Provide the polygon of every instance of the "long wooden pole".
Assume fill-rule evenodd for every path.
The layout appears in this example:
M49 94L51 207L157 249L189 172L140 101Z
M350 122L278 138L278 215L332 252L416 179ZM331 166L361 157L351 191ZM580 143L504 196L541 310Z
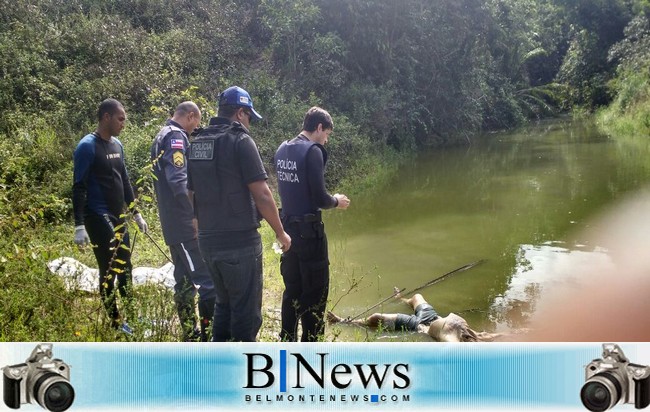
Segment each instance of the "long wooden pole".
M444 280L453 274L468 270L486 261L482 259L477 261L473 262L455 269L427 282L426 283L407 292L403 295L411 295L416 292L440 282ZM406 288L402 288L402 289L393 293L393 294L361 312L353 317L348 318L347 320L353 320L357 319L365 314L371 310L379 306L394 297L403 292Z

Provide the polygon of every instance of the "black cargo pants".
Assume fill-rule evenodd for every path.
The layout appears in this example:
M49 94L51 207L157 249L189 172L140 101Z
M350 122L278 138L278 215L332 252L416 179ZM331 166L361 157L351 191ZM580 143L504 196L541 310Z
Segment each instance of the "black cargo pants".
M322 221L296 221L290 218L283 218L283 224L286 232L291 236L292 242L291 248L281 256L281 272L285 286L285 290L283 294L281 311L282 317L280 337L282 341L296 341L298 332L298 322L302 322L302 330L301 341L306 342L318 341L324 333L324 314L326 306L329 288L329 272L328 245Z

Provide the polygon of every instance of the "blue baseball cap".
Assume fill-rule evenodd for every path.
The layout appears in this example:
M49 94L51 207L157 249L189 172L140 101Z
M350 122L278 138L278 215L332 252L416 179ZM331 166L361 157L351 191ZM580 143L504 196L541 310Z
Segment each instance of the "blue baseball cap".
M218 104L219 106L224 105L234 105L248 107L250 108L253 115L257 120L261 120L262 116L254 110L252 100L248 92L240 87L236 86L232 86L224 91L219 95Z

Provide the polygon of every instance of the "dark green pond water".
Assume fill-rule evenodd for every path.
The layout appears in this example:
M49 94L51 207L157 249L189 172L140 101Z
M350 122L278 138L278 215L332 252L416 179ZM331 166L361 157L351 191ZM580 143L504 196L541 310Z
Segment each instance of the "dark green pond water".
M608 262L607 251L580 235L593 218L624 195L650 182L648 138L626 141L599 134L594 126L585 122L555 121L531 126L513 133L493 134L474 140L470 147L460 147L423 153L400 169L385 186L375 188L372 194L352 198L352 206L346 211L326 212L332 272L331 301L339 315L355 315L391 294L393 285L409 290L456 268L480 259L487 259L484 263L420 292L443 315L453 312L463 315L474 329L505 331L525 327L541 293L570 279L570 267L584 260ZM408 312L406 305L390 302L372 311L383 312ZM346 295L352 280L360 280L360 286ZM375 338L394 338L380 334Z

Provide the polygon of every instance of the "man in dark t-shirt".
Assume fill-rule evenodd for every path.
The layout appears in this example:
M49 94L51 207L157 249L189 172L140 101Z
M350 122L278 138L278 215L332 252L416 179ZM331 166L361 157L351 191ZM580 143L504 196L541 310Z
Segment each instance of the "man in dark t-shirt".
M121 316L115 303L115 294L118 293L129 301L128 285L131 281L131 257L127 227L124 217L126 213L133 213L134 219L141 231L146 232L149 228L140 213L129 208L135 199L125 165L124 152L121 142L117 138L125 126L126 115L123 105L115 99L106 99L98 106L98 129L81 139L74 153L73 190L73 205L75 225L75 243L81 247L91 243L99 268L99 283L100 295L115 328L129 334L133 332ZM113 289L117 281L117 291Z
M249 94L243 88L232 86L219 95L218 117L211 119L208 127L202 129L191 143L188 158L188 187L194 196L194 210L198 220L198 234L200 251L213 278L216 292L216 300L213 325L213 341L255 341L262 322L262 246L259 231L261 217L267 220L283 250L288 250L292 240L284 231L273 196L266 182L267 176L256 145L249 134L251 118L262 119L255 110Z

